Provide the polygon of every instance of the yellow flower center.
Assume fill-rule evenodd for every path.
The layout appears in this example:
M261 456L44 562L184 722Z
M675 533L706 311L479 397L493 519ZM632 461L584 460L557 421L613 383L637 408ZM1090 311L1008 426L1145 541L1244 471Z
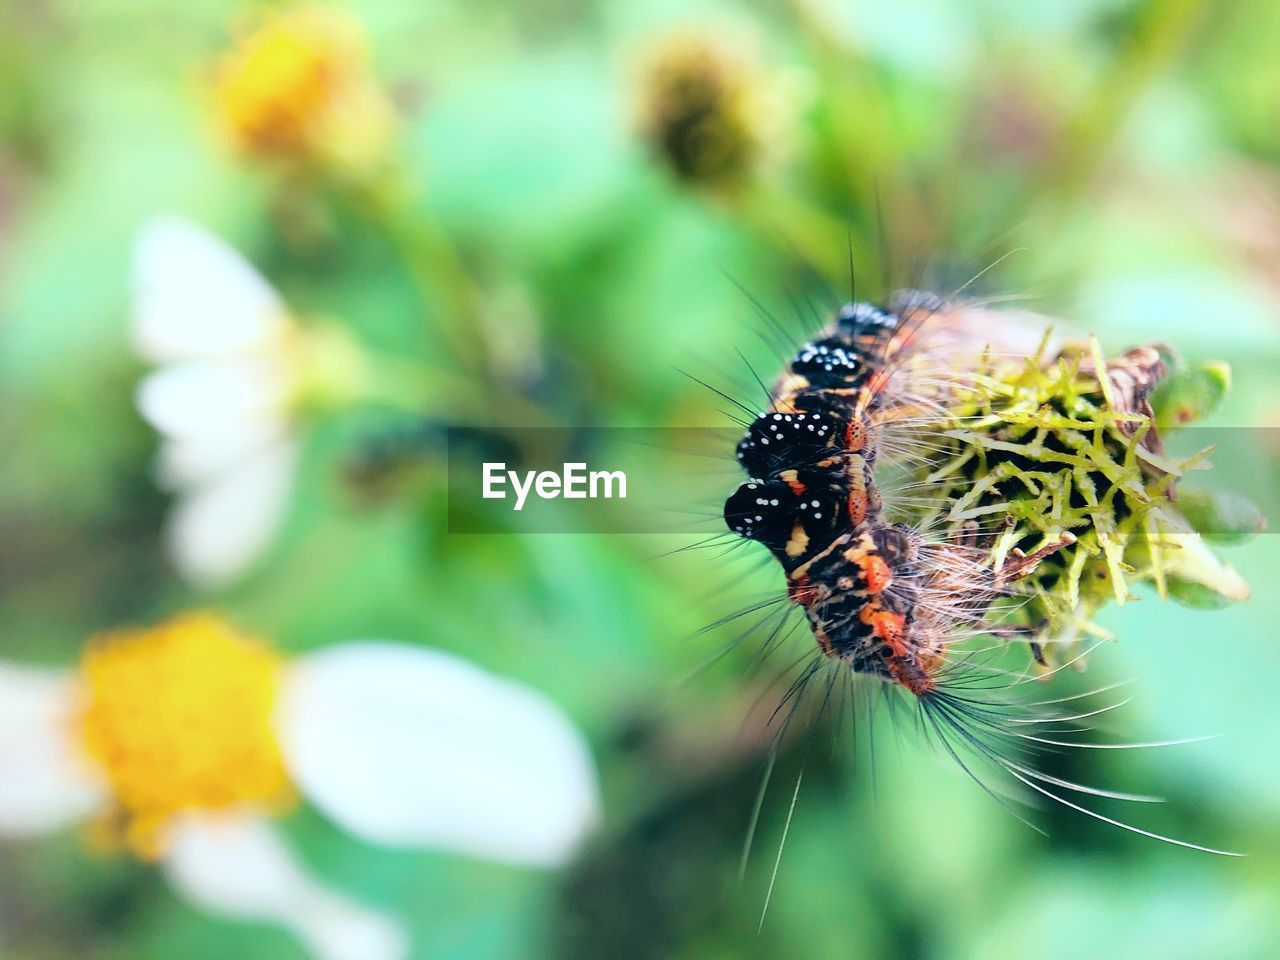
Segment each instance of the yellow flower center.
M122 841L142 857L153 857L161 853L164 827L175 814L186 811L222 809L245 805L279 813L295 800L271 721L282 666L280 657L258 640L244 636L210 614L188 614L147 630L113 632L93 640L83 656L84 705L80 717L80 738L89 755L100 764L112 788L116 804L111 826L111 839Z
M373 374L370 359L358 341L345 329L333 323L315 322L304 328L298 328L288 345L287 361L291 370L289 402L295 413L307 414L342 408L368 395Z

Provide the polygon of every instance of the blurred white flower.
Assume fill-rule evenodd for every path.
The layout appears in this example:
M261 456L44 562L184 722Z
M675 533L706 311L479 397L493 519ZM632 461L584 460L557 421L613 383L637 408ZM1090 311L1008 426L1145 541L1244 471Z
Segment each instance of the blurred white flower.
M160 367L138 384L138 411L163 437L157 480L178 496L167 528L170 553L178 570L189 582L206 587L225 586L246 571L273 540L285 516L298 458L299 414L308 406L348 399L359 392L365 373L361 350L336 328L301 328L289 314L281 298L241 255L196 225L167 216L147 223L139 232L134 249L132 337L140 356Z
M269 822L303 797L356 838L387 846L441 848L515 864L550 868L567 862L599 816L595 769L581 736L557 707L534 691L443 653L387 642L352 642L289 660L209 614L189 614L147 630L109 634L90 644L78 670L58 671L0 665L0 837L42 834L95 814L104 837L161 866L178 892L198 907L229 917L274 922L291 931L320 960L399 960L408 950L402 925L327 888L296 861Z

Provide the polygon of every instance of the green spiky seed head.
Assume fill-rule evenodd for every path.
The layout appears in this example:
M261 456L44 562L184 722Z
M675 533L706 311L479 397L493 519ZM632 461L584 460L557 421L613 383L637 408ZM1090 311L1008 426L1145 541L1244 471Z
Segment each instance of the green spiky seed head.
M1096 341L1048 353L1048 334L1034 356L1021 362L984 357L977 372L950 389L943 421L929 429L928 448L936 452L908 478L930 492L927 500L901 519L951 540L978 545L985 564L998 573L1012 561L1049 549L1048 555L1011 587L1001 619L1063 660L1082 636L1108 637L1094 617L1108 603L1126 604L1141 584L1151 584L1159 594L1198 607L1220 606L1247 597L1248 587L1232 568L1217 558L1180 507L1177 484L1188 471L1205 465L1208 450L1186 458L1165 454L1157 421L1169 416L1171 425L1184 425L1216 408L1230 383L1224 364L1168 372L1177 359L1164 347L1144 347L1106 361ZM1239 504L1218 504L1226 526L1256 526L1256 518ZM1197 498L1193 515L1205 516L1206 508Z

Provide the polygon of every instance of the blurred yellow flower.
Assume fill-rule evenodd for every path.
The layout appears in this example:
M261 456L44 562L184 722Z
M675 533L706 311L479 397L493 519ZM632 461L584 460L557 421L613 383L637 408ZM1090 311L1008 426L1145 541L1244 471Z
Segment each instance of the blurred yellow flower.
M218 69L214 96L219 123L232 146L248 155L314 164L339 169L356 176L368 175L385 158L396 127L393 107L372 76L366 39L358 22L336 11L309 6L290 9L275 15L224 55Z
M183 615L153 628L112 632L90 642L77 671L0 666L0 837L37 835L89 817L119 826L130 851L159 864L178 893L203 909L236 918L276 923L291 931L318 960L401 960L408 951L408 935L397 921L356 903L308 875L270 822L304 797L339 827L369 843L402 848L442 848L507 863L554 868L570 858L599 817L595 768L581 735L559 708L532 689L494 676L458 658L416 646L380 641L348 642L289 659L208 613Z

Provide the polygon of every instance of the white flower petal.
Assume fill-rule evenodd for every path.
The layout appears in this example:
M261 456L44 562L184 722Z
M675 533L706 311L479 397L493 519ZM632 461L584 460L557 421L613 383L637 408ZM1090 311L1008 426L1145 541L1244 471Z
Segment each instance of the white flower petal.
M530 688L489 674L454 656L405 645L364 641L335 647L298 659L282 694L279 721L282 746L294 779L312 802L341 826L370 841L388 845L442 847L508 862L550 866L567 861L599 816L595 769L582 737L556 705Z
M157 483L166 489L182 489L209 482L259 453L284 441L288 428L283 419L262 417L239 423L230 424L192 436L168 438L161 446L156 467Z
M72 739L74 700L74 684L70 672L0 665L0 835L17 836L45 833L85 816L104 802L104 791L91 768L79 754Z
M187 816L173 825L165 860L165 871L176 891L195 906L231 918L272 922L289 929L318 960L399 960L408 953L408 938L400 924L316 883L295 861L277 834L263 821L254 817Z
M287 440L261 450L180 499L169 517L168 540L170 554L180 574L192 584L208 588L225 586L247 571L274 539L285 517L297 459L296 443Z
M290 384L287 373L280 365L264 358L244 358L233 361L186 361L165 367L143 378L137 387L136 402L140 415L165 435L198 439L203 433L226 430L256 420L282 421Z
M174 216L151 220L140 229L135 241L133 271L134 314L132 332L136 349L146 358L158 362L183 358L222 355L257 348L282 334L287 324L283 304L273 289L239 253L197 225Z

